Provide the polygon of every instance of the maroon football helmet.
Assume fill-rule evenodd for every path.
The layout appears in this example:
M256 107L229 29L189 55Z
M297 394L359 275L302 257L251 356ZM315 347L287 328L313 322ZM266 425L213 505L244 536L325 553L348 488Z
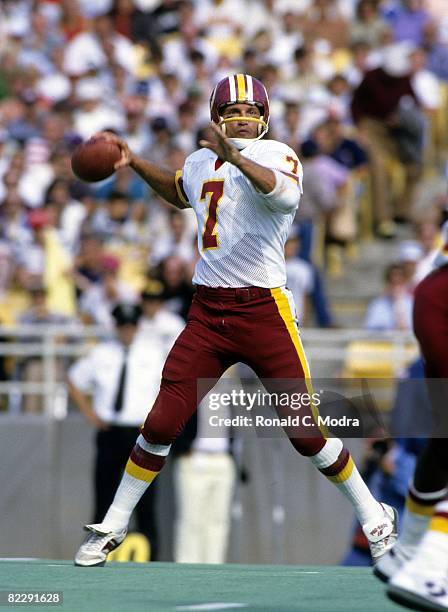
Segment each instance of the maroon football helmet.
M210 100L210 112L212 121L221 127L225 133L225 124L230 120L238 120L238 117L234 117L224 120L221 113L224 108L229 105L239 103L244 103L256 105L260 110L261 118L244 118L258 122L258 138L261 138L268 131L269 117L269 101L267 92L263 84L257 78L244 74L237 74L222 79L215 87L212 92Z

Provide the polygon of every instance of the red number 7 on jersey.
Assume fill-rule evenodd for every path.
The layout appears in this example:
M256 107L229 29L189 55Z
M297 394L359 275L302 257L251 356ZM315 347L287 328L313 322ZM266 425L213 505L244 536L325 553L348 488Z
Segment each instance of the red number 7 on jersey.
M292 173L296 175L297 174L298 166L298 160L295 158L291 156L286 156L286 161L287 161L293 164Z
M224 187L224 179L207 180L203 184L200 199L200 201L205 201L208 197L208 212L202 237L203 250L211 249L215 249L219 247L219 239L215 229L217 222L217 210L219 202L223 195Z

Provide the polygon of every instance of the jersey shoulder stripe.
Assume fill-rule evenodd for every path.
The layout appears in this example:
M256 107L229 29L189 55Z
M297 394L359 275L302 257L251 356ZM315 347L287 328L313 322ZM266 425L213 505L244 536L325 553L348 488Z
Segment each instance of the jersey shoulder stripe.
M191 206L186 193L183 186L182 170L177 170L175 176L175 185L177 194L180 200L184 206L190 208Z

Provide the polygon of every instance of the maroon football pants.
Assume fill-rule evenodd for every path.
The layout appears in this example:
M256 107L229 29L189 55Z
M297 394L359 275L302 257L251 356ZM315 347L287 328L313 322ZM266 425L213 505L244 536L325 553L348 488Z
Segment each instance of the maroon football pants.
M309 383L309 370L298 331L293 301L290 291L281 288L265 289L255 287L236 289L215 289L199 286L195 295L189 313L186 327L177 339L168 356L163 371L159 394L142 428L142 434L149 443L167 445L174 441L203 398L227 369L235 363L243 362L252 368L269 392L306 393ZM325 438L316 425L303 436L297 428L284 428L297 451L306 456L317 454L325 444ZM312 419L312 407L301 406L300 411L301 418L308 412ZM277 410L280 416L286 416L291 408L285 407ZM201 384L198 391L198 379L208 379L208 385Z
M425 278L417 287L415 295L413 321L415 334L419 342L425 363L425 373L428 380L428 390L433 412L436 435L439 422L445 431L448 418L448 265L434 271ZM448 439L434 436L429 442L428 446L423 452L417 464L414 482L417 489L422 492L440 490L448 486Z

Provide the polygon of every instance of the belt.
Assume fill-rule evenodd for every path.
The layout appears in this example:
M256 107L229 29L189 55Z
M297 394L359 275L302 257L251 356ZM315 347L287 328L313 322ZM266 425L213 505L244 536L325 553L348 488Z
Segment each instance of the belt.
M224 288L220 287L216 288L200 285L196 285L196 294L209 300L224 301L246 302L257 299L271 296L271 290L268 288L257 287L229 288Z

